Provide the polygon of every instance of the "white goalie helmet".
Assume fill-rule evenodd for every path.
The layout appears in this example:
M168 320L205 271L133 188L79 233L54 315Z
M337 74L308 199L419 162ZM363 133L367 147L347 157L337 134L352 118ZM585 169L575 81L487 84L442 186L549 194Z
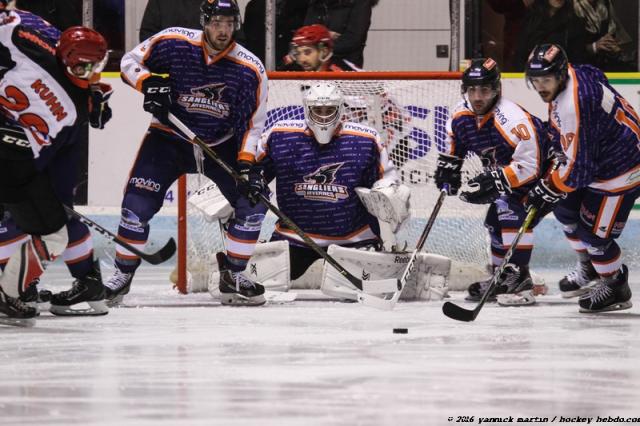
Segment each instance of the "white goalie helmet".
M321 144L326 144L330 142L336 130L340 124L344 108L344 99L342 94L338 88L334 85L329 83L315 83L303 94L304 116L307 124L314 134L317 141Z

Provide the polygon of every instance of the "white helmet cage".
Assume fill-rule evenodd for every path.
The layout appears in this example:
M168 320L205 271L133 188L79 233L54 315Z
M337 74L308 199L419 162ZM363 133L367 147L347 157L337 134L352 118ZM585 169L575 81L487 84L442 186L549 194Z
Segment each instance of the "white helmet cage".
M342 94L338 88L332 84L323 82L313 84L304 94L303 98L304 112L306 123L312 131L318 143L322 144L326 144L330 142L336 130L340 124L344 109L344 99Z

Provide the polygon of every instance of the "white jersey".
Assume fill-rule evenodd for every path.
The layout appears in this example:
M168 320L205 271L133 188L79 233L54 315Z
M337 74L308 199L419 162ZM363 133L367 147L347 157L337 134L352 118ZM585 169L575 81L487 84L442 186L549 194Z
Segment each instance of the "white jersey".
M24 129L35 158L39 156L42 149L53 144L60 139L65 139L75 125L87 121L87 92L88 82L83 80L71 81L59 64L55 54L55 47L37 32L21 25L21 20L18 14L11 12L3 17L0 28L0 105L3 114L9 118L9 122Z

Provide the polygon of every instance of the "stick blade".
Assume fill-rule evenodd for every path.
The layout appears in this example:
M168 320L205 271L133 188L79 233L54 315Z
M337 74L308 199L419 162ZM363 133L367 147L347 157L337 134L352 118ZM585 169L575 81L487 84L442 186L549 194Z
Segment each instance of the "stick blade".
M149 263L155 265L162 263L170 259L174 254L176 250L176 244L174 239L170 238L164 246L158 251L154 253L150 254L145 254L142 258Z
M466 322L471 322L476 318L477 314L475 310L469 310L461 307L451 302L445 302L442 307L442 310L445 315L455 320Z

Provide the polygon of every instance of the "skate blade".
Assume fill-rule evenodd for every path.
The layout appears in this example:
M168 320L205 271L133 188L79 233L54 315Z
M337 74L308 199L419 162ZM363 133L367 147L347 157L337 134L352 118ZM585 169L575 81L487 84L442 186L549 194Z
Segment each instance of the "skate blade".
M291 303L295 301L297 297L297 293L293 292L268 291L266 290L265 295L266 300L270 303L276 304L280 304Z
M20 318L6 317L2 316L4 317L0 317L0 324L5 325L18 327L29 328L35 326L36 322L36 318Z
M124 299L124 295L119 295L111 299L105 299L106 306L110 308L118 308L122 306L124 306L123 299Z
M251 298L235 293L221 293L220 300L222 305L231 306L260 306L266 304L266 299L263 295L255 296Z
M632 303L631 301L627 301L627 302L616 303L612 305L606 307L600 310L592 310L585 308L580 308L579 312L584 313L597 313L615 311L628 309L632 307Z
M50 312L55 315L62 316L99 316L108 314L109 309L104 299L99 301L94 301L82 302L71 306L51 305Z
M498 305L507 307L520 306L529 306L535 304L536 300L533 294L532 290L523 292L508 294L501 294L497 296L497 301Z
M592 288L591 286L587 287L581 287L580 289L562 292L561 290L561 297L567 299L576 297L581 296L590 292Z

